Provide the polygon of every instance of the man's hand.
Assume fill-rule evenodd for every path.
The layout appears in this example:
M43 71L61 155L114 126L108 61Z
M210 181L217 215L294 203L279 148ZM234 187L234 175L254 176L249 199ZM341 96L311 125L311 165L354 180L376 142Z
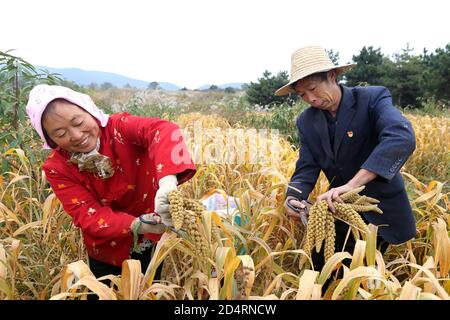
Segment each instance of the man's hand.
M159 188L156 193L155 198L155 212L159 214L161 218L163 224L169 227L173 227L173 224L170 213L169 206L168 196L170 192L177 189L177 179L175 175L170 175L164 177L160 179L159 184Z
M340 195L354 189L359 187L365 185L376 178L378 176L374 172L364 169L360 169L354 177L344 185L337 188L333 188L318 197L316 201L326 200L328 204L329 209L335 214L335 209L332 203L334 201L343 202L339 195Z
M342 202L344 201L340 198L340 195L354 189L354 187L348 184L343 185L337 188L333 188L329 190L325 193L317 197L317 202L319 202L322 200L326 200L328 204L328 206L331 212L335 213L335 209L332 203L333 201Z
M308 212L311 205L311 204L305 201L300 201L296 198L292 196L288 196L286 199L284 206L289 217L292 218L298 222L301 221L306 225L307 217ZM294 210L291 207L297 208Z

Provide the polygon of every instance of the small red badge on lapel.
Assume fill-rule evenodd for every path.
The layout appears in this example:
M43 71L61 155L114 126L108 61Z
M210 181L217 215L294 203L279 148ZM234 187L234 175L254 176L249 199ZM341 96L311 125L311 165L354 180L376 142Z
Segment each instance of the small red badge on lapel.
M347 134L349 138L352 138L353 136L353 131L347 131Z

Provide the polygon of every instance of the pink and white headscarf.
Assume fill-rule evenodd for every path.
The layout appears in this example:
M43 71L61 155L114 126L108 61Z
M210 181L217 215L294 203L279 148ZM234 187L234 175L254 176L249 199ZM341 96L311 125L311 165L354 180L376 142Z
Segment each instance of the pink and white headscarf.
M26 111L30 119L33 126L40 136L44 143L43 148L46 149L51 149L45 138L41 122L42 115L45 109L50 102L58 98L61 98L77 105L89 113L100 122L101 126L105 127L108 121L109 115L105 113L97 107L89 96L72 90L66 87L53 85L48 85L42 84L34 87L29 94L29 99L26 107Z

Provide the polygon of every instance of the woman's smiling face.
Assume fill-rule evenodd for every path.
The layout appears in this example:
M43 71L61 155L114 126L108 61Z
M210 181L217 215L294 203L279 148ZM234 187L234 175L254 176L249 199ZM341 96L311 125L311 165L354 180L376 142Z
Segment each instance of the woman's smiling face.
M99 136L99 126L93 117L87 112L73 103L63 99L56 99L47 106L48 110L45 111L42 118L42 125L47 135L53 142L64 150L70 152L91 152L96 146L97 140Z

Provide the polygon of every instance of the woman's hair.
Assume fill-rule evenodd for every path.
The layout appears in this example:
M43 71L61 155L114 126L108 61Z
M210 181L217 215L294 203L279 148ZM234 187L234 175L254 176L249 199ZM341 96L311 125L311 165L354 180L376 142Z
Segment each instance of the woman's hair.
M57 147L57 145L48 135L43 125L43 121L48 114L54 112L55 110L56 104L59 102L64 102L68 101L62 98L57 98L48 103L41 117L41 127L45 138L48 145L53 149Z

